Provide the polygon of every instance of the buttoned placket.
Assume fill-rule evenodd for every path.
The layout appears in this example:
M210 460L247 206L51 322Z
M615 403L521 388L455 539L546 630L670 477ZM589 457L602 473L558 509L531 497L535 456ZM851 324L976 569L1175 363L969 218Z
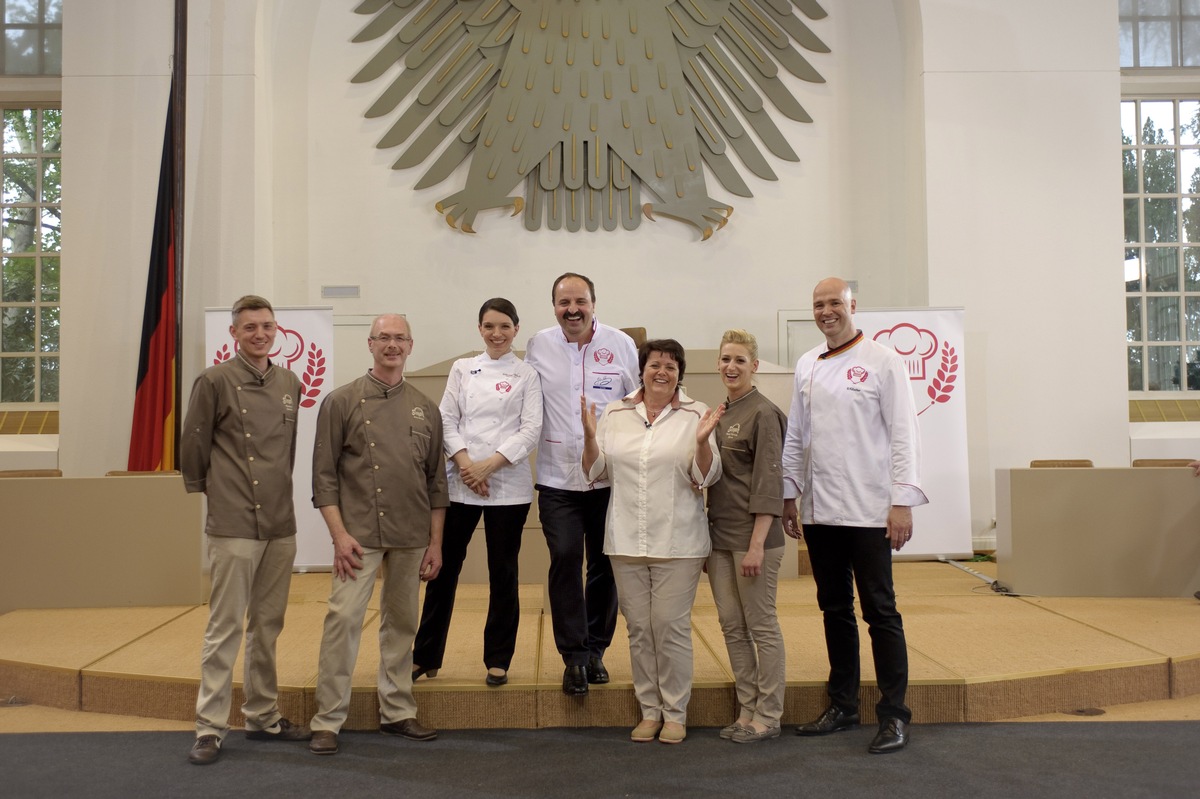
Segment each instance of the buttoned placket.
M377 517L381 519L385 517L386 513L382 506L382 490L378 473L380 467L375 455L376 441L373 440L372 421L367 412L368 405L366 398L360 398L360 409L363 415L364 433L368 445L367 449L372 465L372 470L375 487L375 501ZM382 526L379 531L382 537Z
M247 471L251 479L252 487L257 487L259 483L254 477L254 468L255 458L252 452L251 444L252 434L247 428L247 424L250 419L242 386L237 386L236 388L244 439L246 440L245 450L247 463ZM263 506L255 495L253 509L257 517ZM262 520L256 518L256 526L261 528Z

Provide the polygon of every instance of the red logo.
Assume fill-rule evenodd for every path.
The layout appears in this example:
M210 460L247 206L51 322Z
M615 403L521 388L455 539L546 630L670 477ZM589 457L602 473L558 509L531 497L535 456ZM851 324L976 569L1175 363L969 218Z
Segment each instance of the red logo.
M511 392L512 388L511 384L505 381L501 381L495 385L496 390L501 393L507 393Z
M881 331L874 336L874 340L891 348L903 359L910 380L919 381L930 380L925 392L930 402L916 413L919 416L937 405L948 402L955 387L959 365L957 351L947 343L939 343L938 337L931 331L908 323L900 323L890 329ZM940 358L934 370L931 363L940 351ZM931 379L927 377L929 371L935 371Z
M609 365L612 364L615 358L614 353L606 348L596 350L593 356L595 362L605 365Z
M866 369L860 366L855 366L848 369L846 377L853 384L860 384L866 382L869 375Z
M917 327L909 323L900 323L890 329L881 331L874 336L874 340L893 349L903 359L910 380L926 380L926 363L938 352L939 342L937 336L930 330Z
M947 345L943 345L941 353L941 363L927 390L927 394L931 401L927 406L918 412L918 416L936 404L948 402L955 387L956 375L958 368L958 357L955 349Z
M280 326L277 335L277 346L269 355L273 362L284 361L285 368L298 373L302 382L300 407L313 407L321 394L326 370L326 360L322 350L312 345L308 345L307 360L302 372L299 368L291 367L305 355L305 343L303 338L297 331L289 330ZM228 344L224 344L214 353L212 364L216 365L228 360L234 355Z

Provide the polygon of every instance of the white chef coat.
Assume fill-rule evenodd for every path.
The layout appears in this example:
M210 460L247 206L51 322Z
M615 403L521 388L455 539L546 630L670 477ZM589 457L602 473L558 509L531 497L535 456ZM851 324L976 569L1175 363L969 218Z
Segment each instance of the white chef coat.
M542 423L542 398L538 375L533 369L510 352L495 360L485 352L476 357L457 359L451 369L440 405L444 428L444 446L447 457L447 473L451 501L474 505L505 505L530 503L533 496L532 474L528 458L537 443ZM512 464L495 470L488 478L489 497L484 498L470 490L462 481L459 468L450 458L464 448L473 461L483 460L498 452Z
M582 471L583 430L580 414L580 395L586 396L587 402L602 410L639 387L637 350L631 338L620 330L601 324L593 316L593 333L591 341L581 348L568 340L558 325L537 332L528 342L525 362L536 370L541 379L543 402L543 428L538 448L537 485L566 490L583 491L605 486L608 482L589 483Z
M690 398L679 388L671 404L650 425L639 389L618 402L609 405L597 423L597 438L600 454L587 475L590 479L609 478L613 488L606 523L604 554L612 555L660 558L706 557L712 548L701 489L717 482L723 469L714 431L707 440L714 457L707 473L700 473L695 462L697 425L708 409L704 403Z
M804 354L797 362L794 391L783 452L784 498L800 497L801 522L840 526L885 527L891 505L914 506L929 502L920 487L920 435L906 369L894 350L860 336L831 352L823 344Z

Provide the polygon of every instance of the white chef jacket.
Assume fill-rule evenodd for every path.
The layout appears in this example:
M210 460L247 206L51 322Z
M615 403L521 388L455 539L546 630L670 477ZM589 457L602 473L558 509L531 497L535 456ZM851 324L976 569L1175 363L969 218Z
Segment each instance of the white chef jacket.
M612 491L606 522L604 553L610 555L662 558L706 557L712 548L702 490L720 479L722 466L714 432L707 442L714 456L707 474L700 473L695 462L697 424L709 409L704 403L690 398L679 388L671 404L650 425L640 389L607 407L598 422L597 437L600 454L587 475L590 479L610 478Z
M477 356L455 360L440 405L444 428L444 447L447 458L447 474L451 501L474 505L507 505L529 503L533 497L532 475L528 458L537 443L542 423L542 398L539 378L533 369L510 352L494 360L485 352ZM495 470L488 479L489 497L482 497L470 490L462 481L459 467L450 458L464 448L473 461L483 460L498 452L512 463Z
M929 502L920 487L920 435L907 374L901 359L892 349L859 335L849 343L830 351L823 345L808 351L797 361L794 392L783 451L784 498L800 497L801 522L840 526L885 527L891 505L914 506Z
M608 482L589 483L582 470L583 430L580 415L580 395L586 396L587 403L602 410L639 387L637 350L631 338L620 330L601 324L593 316L593 333L591 341L582 348L568 341L559 326L547 328L534 335L528 343L524 362L534 368L541 379L543 402L543 424L537 459L537 485L566 490L583 491L605 486Z

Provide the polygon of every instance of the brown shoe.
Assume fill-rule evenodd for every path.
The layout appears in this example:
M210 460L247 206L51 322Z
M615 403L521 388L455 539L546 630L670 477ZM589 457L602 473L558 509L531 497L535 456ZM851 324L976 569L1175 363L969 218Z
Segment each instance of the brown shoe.
M218 736L210 734L198 737L194 743L188 754L188 762L197 765L205 765L213 763L219 759L221 742Z
M437 731L421 726L414 717L397 722L380 724L380 733L399 736L410 740L419 741L430 741L436 739L438 735Z
M321 730L312 732L309 744L310 753L321 755L332 755L337 753L339 748L337 734L331 731Z
M288 719L281 717L276 724L269 728L261 730L247 730L245 737L250 740L297 741L306 741L311 739L313 734L307 726L294 725Z

